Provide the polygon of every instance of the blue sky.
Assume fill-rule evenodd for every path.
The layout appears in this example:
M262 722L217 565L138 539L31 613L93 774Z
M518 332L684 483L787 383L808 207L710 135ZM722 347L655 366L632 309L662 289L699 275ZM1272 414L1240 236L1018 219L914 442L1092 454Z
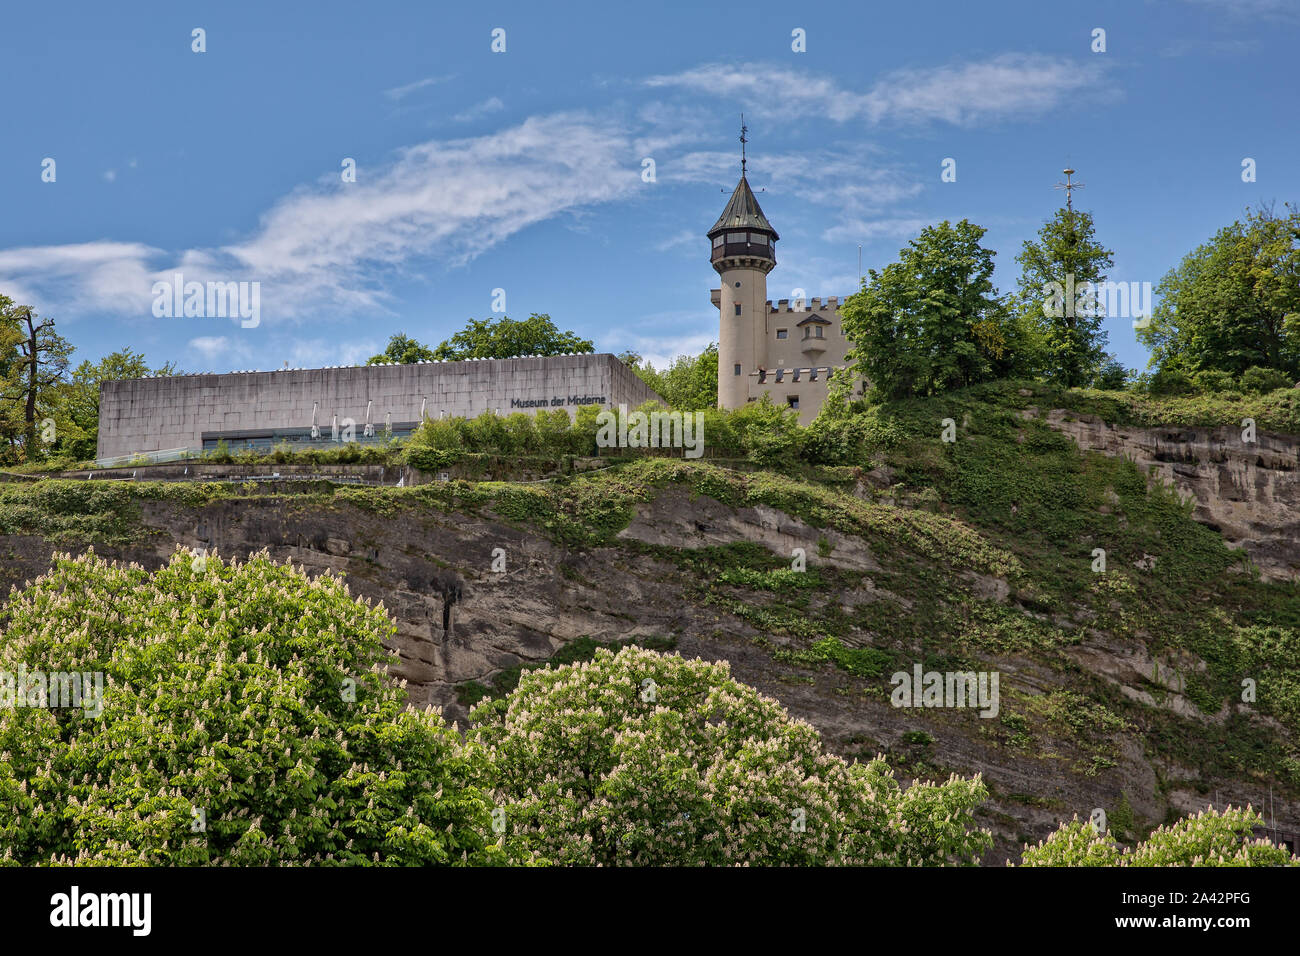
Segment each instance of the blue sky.
M6 146L0 153L0 291L54 316L82 360L127 346L191 372L362 362L398 330L435 344L472 318L492 315L493 289L504 288L510 317L542 311L610 352L632 347L658 363L717 338L706 232L738 179L738 114L749 122L750 179L781 238L770 297L845 295L855 290L859 242L864 268L884 266L925 223L967 217L987 228L1002 290L1014 287L1017 251L1063 199L1052 187L1068 163L1086 185L1076 201L1096 216L1099 238L1116 252L1112 280L1155 282L1186 253L1255 202L1300 200L1300 0L1119 0L1115 2L699 3L614 4L255 3L8 4L0 17L0 94ZM223 317L155 318L151 285L182 270L187 280L260 281L262 322L254 329ZM1112 350L1129 366L1146 366L1128 319L1107 320ZM957 182L940 182L942 160L957 160ZM357 182L340 181L343 158L356 159ZM191 52L193 27L206 30L206 53ZM1241 181L1244 157L1256 160L1257 182ZM1106 52L1091 52L1093 29L1106 30ZM505 29L505 53L492 52L492 29ZM56 181L41 182L44 158L56 160ZM792 30L806 31L806 52L792 51ZM643 182L643 159L655 160L656 182Z

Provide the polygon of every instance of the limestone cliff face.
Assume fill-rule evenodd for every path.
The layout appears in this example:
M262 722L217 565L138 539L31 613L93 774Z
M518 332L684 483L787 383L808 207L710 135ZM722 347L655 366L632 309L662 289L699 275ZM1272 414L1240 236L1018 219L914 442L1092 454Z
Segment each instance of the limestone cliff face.
M1108 424L1097 417L1056 409L1046 413L1049 424L1073 438L1082 450L1130 458L1145 472L1175 487L1183 498L1195 500L1194 518L1220 532L1229 546L1245 549L1265 578L1288 581L1300 574L1300 437L1259 432L1253 442L1245 442L1240 427L1143 427Z

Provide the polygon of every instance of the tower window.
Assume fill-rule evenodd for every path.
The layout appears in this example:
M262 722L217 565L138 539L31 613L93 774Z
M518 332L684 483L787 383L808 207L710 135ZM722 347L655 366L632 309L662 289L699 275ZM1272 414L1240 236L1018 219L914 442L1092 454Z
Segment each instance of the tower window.
M712 240L712 244L714 248L721 247L724 243L724 237L721 233Z
M768 245L768 238L766 235L758 233L749 233L749 241L755 244L764 245Z
M742 313L742 308L741 303L735 303L734 307L736 316L740 316Z
M776 339L788 339L788 329L778 329L776 333Z
M787 395L786 400L789 407L796 410L799 408L799 396L795 395Z
M741 282L737 280L734 284L735 288L740 288L741 286Z
M742 365L738 363L734 365L734 375L738 376L742 374Z
M746 243L746 233L742 232L737 233L726 233L726 241L730 243Z

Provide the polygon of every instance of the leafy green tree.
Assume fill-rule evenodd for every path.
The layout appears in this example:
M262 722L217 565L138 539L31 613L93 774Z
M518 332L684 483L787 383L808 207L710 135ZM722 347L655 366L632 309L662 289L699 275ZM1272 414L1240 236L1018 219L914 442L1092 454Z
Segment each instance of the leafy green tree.
M19 458L23 428L22 386L20 376L23 367L20 360L19 347L22 337L16 318L12 313L13 301L0 294L0 462L13 463Z
M167 376L178 374L175 364L170 362L156 368L150 368L142 354L128 348L108 354L98 362L82 361L72 373L71 382L66 391L66 408L68 417L74 428L68 431L76 437L61 435L58 444L59 450L78 460L94 459L97 451L100 385L106 381L140 378L156 375Z
M659 371L649 364L643 364L640 356L635 353L625 353L621 357L648 386L658 393L671 408L693 411L716 407L718 380L718 345L712 342L698 356L680 355L665 370Z
M528 319L520 321L503 317L499 319L470 319L466 326L434 349L433 357L444 361L477 358L499 359L520 356L544 356L594 351L594 343L571 332L558 330L549 315L533 313Z
M1060 208L1052 220L1041 227L1036 240L1026 240L1016 262L1022 267L1015 307L1023 324L1036 328L1045 376L1067 386L1082 386L1093 381L1106 359L1107 336L1102 327L1105 304L1086 290L1107 281L1107 270L1113 266L1113 254L1095 240L1095 223L1090 213Z
M1258 813L1249 808L1229 808L1219 812L1209 810L1157 829L1135 847L1121 849L1106 833L1100 833L1088 823L1075 820L1064 824L1050 837L1033 847L1026 846L1022 856L1022 866L1257 866L1300 865L1300 860L1285 849L1265 839L1255 839L1253 830L1264 822Z
M859 292L847 298L841 310L845 334L855 344L849 359L883 398L932 395L1010 373L1017 362L1016 344L1020 334L992 283L994 252L979 244L986 230L963 219L954 225L946 221L926 228L900 252L900 259L879 271L872 269Z
M51 441L44 439L46 430L40 423L54 420L61 407L62 387L66 382L68 359L74 348L55 331L55 321L50 318L39 318L30 306L16 305L9 297L0 296L0 406L12 406L7 414L0 414L0 426L12 429L6 436L11 456L32 461L44 456Z
M328 574L313 579L260 553L241 565L179 551L159 570L107 563L92 552L77 558L59 555L51 572L10 596L0 612L0 670L102 672L103 692L99 707L0 706L0 862L21 865L63 863L124 865L423 864L502 862L506 854L491 828L491 806L476 783L486 764L479 748L466 743L433 712L408 710L402 689L385 674L392 655L382 644L395 630L384 609L351 598L342 582Z
M1300 207L1288 206L1287 216L1276 215L1270 208L1248 209L1245 221L1237 221L1217 232L1213 238L1185 257L1179 266L1167 273L1157 288L1158 299L1149 326L1137 332L1140 341L1152 350L1152 367L1182 369L1189 372L1214 369L1240 375L1252 367L1275 369L1294 379L1300 374Z
M902 790L881 761L851 766L824 750L818 733L806 722L791 718L777 702L732 679L726 662L715 664L629 647L614 653L600 648L592 662L525 672L513 693L474 710L475 738L493 755L495 783L512 834L545 860L578 865L899 864L970 863L990 845L987 832L974 830L970 815L988 794L977 778Z
M391 364L412 364L423 361L430 361L436 358L434 350L400 332L390 337L387 347L380 353L367 360L367 365Z

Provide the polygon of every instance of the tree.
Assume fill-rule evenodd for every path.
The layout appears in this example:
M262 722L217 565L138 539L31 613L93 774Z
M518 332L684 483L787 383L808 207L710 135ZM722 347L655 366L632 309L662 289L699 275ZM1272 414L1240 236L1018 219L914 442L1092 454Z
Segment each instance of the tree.
M155 376L167 376L179 374L174 363L168 362L158 368L150 368L142 354L127 348L109 354L96 363L85 360L73 371L70 384L66 391L66 413L74 428L76 437L60 435L59 449L78 461L94 458L97 452L100 386L102 382Z
M416 340L398 332L391 337L384 351L368 359L366 365L393 364L412 364L423 361L430 361L436 358L434 351Z
M260 553L241 565L179 551L159 570L107 563L92 552L77 558L58 556L51 572L11 595L1 610L0 673L27 677L25 689L8 680L0 695L26 694L28 706L0 706L0 827L0 862L21 865L63 863L128 865L409 864L504 862L491 828L491 807L477 782L487 762L433 711L415 712L385 669L392 656L382 643L395 629L382 607L352 599L342 583L328 573L313 579ZM33 673L53 667L103 676L99 705L69 708L52 678L41 696Z
M54 319L48 318L38 319L30 306L15 305L8 297L0 296L0 405L21 405L20 411L11 407L7 420L18 418L17 431L6 436L12 449L20 450L22 459L32 461L39 455L38 435L46 431L37 424L53 417L60 395L59 386L65 383L69 356L74 348L55 331Z
M1293 380L1300 374L1300 207L1288 206L1286 216L1275 215L1271 208L1248 209L1245 222L1237 221L1218 231L1212 239L1187 255L1177 267L1166 274L1157 288L1159 303L1154 310L1148 327L1138 331L1139 340L1152 350L1151 366L1162 368L1179 368L1190 373L1202 370L1221 370L1238 376L1251 367L1280 370Z
M466 326L434 349L433 358L450 361L474 358L500 359L521 356L544 356L592 352L595 344L571 332L559 330L548 315L534 313L526 320L518 321L503 317L499 319L470 319Z
M1025 324L1037 329L1046 377L1072 387L1091 383L1106 360L1107 335L1103 329L1104 303L1088 292L1090 283L1096 286L1106 281L1108 269L1113 266L1113 254L1095 241L1095 225L1090 213L1060 208L1052 220L1040 229L1036 240L1026 240L1017 261L1021 267L1016 311Z
M705 663L631 647L615 652L600 648L592 662L526 672L510 696L481 706L471 714L477 740L492 753L495 782L509 833L544 859L576 865L899 864L971 863L990 844L987 832L974 830L970 814L988 794L977 778L901 790L881 761L851 766L824 750L818 733L806 722L791 718L777 702L732 679L727 663Z
M1022 866L1118 866L1122 867L1191 866L1257 866L1300 865L1300 858L1265 839L1255 839L1253 831L1264 822L1258 813L1248 808L1229 808L1221 812L1209 810L1157 829L1135 847L1122 849L1105 833L1101 833L1089 823L1074 820L1064 824L1047 839L1032 847L1026 846L1022 855Z
M979 244L986 230L963 219L954 225L946 221L926 228L882 271L871 270L860 291L847 298L841 310L845 334L855 344L849 359L883 398L936 394L1009 373L1016 367L1019 333L991 282L994 252Z
M621 357L650 388L657 392L671 408L693 411L716 407L718 380L718 345L711 342L698 356L679 355L664 371L659 371L649 364L641 365L642 358L635 353L625 353Z

